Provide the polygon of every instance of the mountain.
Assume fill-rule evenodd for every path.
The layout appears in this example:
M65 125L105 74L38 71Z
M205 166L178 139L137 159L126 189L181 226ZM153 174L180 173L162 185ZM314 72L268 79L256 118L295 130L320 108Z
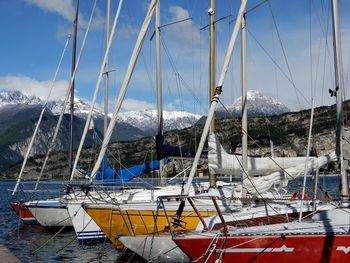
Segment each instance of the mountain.
M138 128L144 132L148 135L154 135L157 130L157 110L148 110L146 109L141 111L131 111L120 113L119 117L118 119L122 122L124 122ZM191 126L195 124L201 117L200 115L194 114L188 112L178 111L163 111L163 123L164 131L177 130L186 128Z
M118 124L123 126L130 125L142 131L144 135L154 135L157 130L157 110L146 110L134 111L120 112L118 118ZM201 116L187 112L181 111L163 111L163 120L164 130L166 131L186 128L193 125L199 120ZM2 91L0 94L0 108L6 105L44 105L45 101L38 97L26 94L20 91ZM75 97L74 111L76 116L83 118L85 118L90 109L90 103L80 98ZM63 100L52 100L47 103L48 107L54 115L59 115L61 111L61 107L63 103ZM100 122L103 117L103 112L100 108L95 108L93 114L95 122ZM137 138L139 136L140 131L137 131ZM65 112L69 113L68 106ZM128 139L131 139L136 136L132 136Z
M45 105L45 100L39 97L27 94L23 92L19 91L0 91L0 108L7 105ZM75 97L74 102L74 107L75 115L79 116L83 116L87 114L90 108L90 104L82 99ZM63 100L50 100L47 104L49 109L51 110L54 115L59 115L61 111ZM95 108L94 111L94 116L103 116L102 110ZM67 106L65 113L69 113L69 106Z
M19 91L2 91L0 94L0 170L6 169L17 162L21 162L25 154L43 106L46 102L41 98L23 93ZM150 110L140 111L125 112L120 114L120 120L117 124L110 141L130 141L139 139L147 135L154 135L156 132L156 111ZM49 142L53 135L63 100L48 101L48 106L49 110L45 111L44 117L41 125L30 156L44 155L47 152ZM197 122L199 116L194 114L175 111L173 112L164 112L164 124L165 130L180 129L190 126ZM78 147L83 129L85 125L85 119L90 108L90 104L79 98L75 98L74 144L74 148ZM69 146L68 144L69 132L69 119L68 110L66 110L54 150L57 151L67 151ZM94 126L98 134L102 134L103 128L103 112L98 108L94 110ZM90 131L85 141L85 146L91 146L98 143L92 131Z
M286 106L274 98L263 95L260 91L251 90L247 92L248 110L248 116L252 117L255 116L268 116L279 115L290 111L290 109ZM242 116L241 115L242 105L242 97L237 98L233 104L226 106L228 113L225 109L221 108L217 110L217 115L220 117L227 117L231 115L238 117Z
M249 154L259 156L271 156L271 147L270 142L272 139L274 146L274 154L276 157L281 156L305 156L306 154L308 139L308 131L310 119L310 110L302 110L304 111L288 113L280 115L253 117L249 119L248 128L249 135L248 144ZM155 152L149 149L155 149L155 139L153 135L149 137L144 137L138 140L112 143L108 148L110 153L110 163L114 164L114 167L119 168L119 161L125 167L129 167L155 158ZM311 153L319 156L333 151L335 146L335 134L336 112L335 105L315 108L313 130L313 143ZM241 153L241 135L240 120L236 118L217 119L217 134L224 148L228 152L234 152ZM165 137L168 143L174 145L179 145L195 150L201 136L203 125L197 125L185 129L166 132ZM51 155L47 168L46 178L55 178L62 179L62 168L67 166L67 154L63 152L58 152ZM79 162L82 168L87 170L91 169L91 162L94 158L95 149L91 148L85 148L82 152ZM37 168L43 161L42 157L29 159L26 169L26 178L36 178L39 172ZM171 165L167 166L169 176L178 174L183 168L191 165L192 160L182 159L174 160ZM0 180L3 178L17 178L21 164L19 163L9 169L0 173ZM202 169L207 169L207 161L201 160L199 166ZM336 166L330 164L328 172L335 172ZM349 108L350 102L345 105L346 115L350 114Z

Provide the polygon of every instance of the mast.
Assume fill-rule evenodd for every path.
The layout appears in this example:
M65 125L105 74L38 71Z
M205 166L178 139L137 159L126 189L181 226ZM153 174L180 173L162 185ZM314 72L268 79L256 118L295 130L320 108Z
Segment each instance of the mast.
M339 13L338 0L332 0L332 14L333 36L334 62L335 72L335 80L336 102L336 116L337 120L336 133L336 152L341 175L341 189L340 194L342 201L348 203L349 198L348 179L347 172L344 168L343 163L343 154L341 142L341 139L343 135L344 120L343 111L343 77L341 55L341 48L339 24Z
M104 95L104 134L105 134L107 129L108 123L108 96L109 76L109 56L107 56L107 58L105 66L105 76ZM110 29L110 0L107 0L107 4L106 21L106 49L109 41Z
M209 35L210 39L209 54L209 109L215 94L215 16L216 4L216 0L210 0L210 9L208 10L209 20ZM216 175L211 173L209 175L209 179L210 187L216 187ZM214 135L216 129L215 124L215 117L213 117L210 123L209 132Z
M126 72L115 106L112 116L102 143L101 149L98 158L95 163L94 167L91 173L90 182L94 179L99 169L108 144L110 140L115 124L117 120L118 113L121 107L122 102L124 98L132 75L139 55L141 50L142 45L150 23L151 18L153 14L156 4L158 0L153 0L150 4L149 8L144 21L141 28L132 53ZM99 84L100 80L100 75L95 90L93 101L94 105L96 98ZM87 124L89 124L90 120L88 118L84 131L84 137L86 134ZM89 116L91 117L92 108L90 108Z
M163 119L162 96L162 86L161 67L160 44L160 1L158 1L156 5L155 16L155 29L156 51L156 75L157 97L157 116L158 126L156 139L157 147L157 159L159 159L160 165L159 167L160 183L163 186L165 182L163 177L164 173L163 148L164 139L163 138ZM160 157L159 155L160 152Z
M248 157L248 148L247 144L248 140L247 128L248 130L247 123L247 100L246 77L246 20L245 11L244 9L244 14L242 18L241 27L241 71L242 77L241 75L242 81L241 79L242 89L242 132L241 130L242 136L242 166L243 170L242 178L243 182L244 180L248 176L248 165L247 161ZM244 195L246 195L245 191L244 190Z
M102 81L104 72L105 72L105 66L107 58L109 54L115 32L123 1L124 0L120 0L119 3L114 19L114 20L110 34L110 36L104 56L100 69L98 77L93 96L92 100L90 104L90 108L86 119L85 125L76 155L71 175L70 180L73 180L74 176L74 172L77 166L78 160L80 156L87 133L89 129L92 116L92 114L97 98L100 89L100 85ZM103 137L106 137L106 133L105 136Z
M198 162L204 146L205 141L207 137L209 130L211 121L214 115L215 110L220 96L226 75L232 55L235 44L239 31L243 14L248 0L242 0L237 16L236 20L231 36L224 60L223 67L222 67L218 82L216 86L214 96L212 100L208 115L203 130L198 147L196 153L187 182L184 189L184 195L188 194L197 168Z
M70 137L69 146L69 155L68 160L69 166L69 170L70 174L72 170L73 156L73 131L74 111L74 87L75 81L73 78L73 80L70 91L70 130L69 139ZM79 0L76 1L76 6L74 24L73 47L72 45L73 52L72 50L72 66L71 75L73 75L75 70L76 60L76 56L77 36L77 28L78 20L79 4Z

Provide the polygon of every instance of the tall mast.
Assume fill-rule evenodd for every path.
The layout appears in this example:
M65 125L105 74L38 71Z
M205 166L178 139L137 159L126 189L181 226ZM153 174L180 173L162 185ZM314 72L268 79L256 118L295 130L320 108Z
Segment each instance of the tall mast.
M157 96L157 112L158 126L157 135L163 136L163 122L162 95L162 84L161 67L160 46L160 2L159 0L156 6L155 19L155 29L156 51L156 74Z
M71 175L73 160L73 131L74 111L74 86L75 82L74 79L71 86L70 95L70 134L69 139L70 137L69 152L69 158L68 156L69 168L70 173ZM74 24L74 31L72 51L72 66L71 75L73 75L75 70L76 60L76 56L77 36L78 14L79 10L79 0L76 1L76 6Z
M343 111L343 76L341 56L341 46L339 24L339 13L338 0L332 0L332 13L333 35L334 63L335 71L335 79L336 101L336 116L337 120L336 135L336 152L338 159L338 164L340 169L341 177L341 191L340 193L342 201L348 202L349 198L348 179L347 172L343 166L343 153L342 149L341 140L343 133L344 120Z
M215 16L216 4L216 0L210 0L210 8L208 13L209 15L209 35L210 39L209 54L209 88L210 92L209 101L209 107L214 96L215 90ZM215 118L213 118L210 125L210 132L213 133L215 132Z
M242 165L243 171L242 178L244 182L244 178L248 175L248 166L247 162L248 156L248 148L247 144L248 140L247 128L248 130L247 123L247 100L246 77L246 18L245 13L242 18L241 27L241 71L242 77L241 75L242 93Z
M216 83L215 82L215 16L216 4L216 0L210 0L210 8L208 12L209 18L209 35L210 39L209 54L209 107L210 107L213 97L214 99ZM216 185L216 175L214 174L209 174L209 179L210 187L215 187ZM216 126L215 123L215 117L213 117L210 123L209 131L211 134L215 133Z
M156 5L155 16L155 29L156 51L156 75L157 97L157 119L158 123L157 136L157 153L158 155L160 150L162 156L157 156L160 162L160 167L159 171L160 177L160 184L164 186L163 173L164 175L163 148L163 119L162 96L162 87L161 66L160 43L160 1L158 1Z
M105 135L108 125L108 96L109 76L109 68L108 66L109 62L109 58L108 56L106 61L105 68L105 76L104 95L104 133ZM106 21L106 48L109 41L110 31L110 0L107 0L107 4Z

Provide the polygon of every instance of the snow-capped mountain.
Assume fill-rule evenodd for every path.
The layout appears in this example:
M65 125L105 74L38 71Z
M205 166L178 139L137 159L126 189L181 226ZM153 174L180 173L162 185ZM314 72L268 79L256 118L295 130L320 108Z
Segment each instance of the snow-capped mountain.
M0 91L0 107L7 105L17 105L15 104L30 105L43 104L44 102L38 97L30 95L25 94L24 92L16 91Z
M119 121L136 127L150 135L155 133L157 129L157 110L142 110L140 111L133 111L123 112L119 114ZM197 122L202 116L182 111L164 111L163 116L164 130L166 131L176 129L182 129L191 126ZM45 101L38 97L26 94L20 91L2 91L0 94L0 107L7 105L44 105ZM82 117L87 115L91 105L83 99L75 97L75 115ZM48 102L48 108L56 115L60 114L62 103L63 105L63 100L53 100ZM94 112L94 118L100 117L104 114L101 109L95 107ZM67 106L66 112L69 112L69 106Z
M27 94L23 92L19 91L0 91L0 107L7 105L45 105L45 100L39 97ZM78 116L83 116L88 113L90 107L89 103L79 98L75 97L75 102L74 106L75 114ZM60 114L62 105L64 100L52 100L48 102L48 107L52 112L53 114L58 115ZM98 116L102 115L102 111L96 107L94 110L94 116ZM68 105L65 112L69 112L69 107Z
M145 110L137 111L129 111L120 113L119 119L121 122L125 122L147 133L154 133L157 129L157 110ZM163 122L164 130L167 131L177 129L181 129L189 127L195 124L201 117L200 115L182 111L163 111Z
M248 110L248 116L260 116L264 115L269 116L282 114L291 110L286 106L274 98L263 95L260 91L251 90L247 92ZM240 97L234 101L234 103L226 107L229 112L235 116L241 116L242 104L242 97ZM219 109L218 112L221 116L227 116L225 109Z

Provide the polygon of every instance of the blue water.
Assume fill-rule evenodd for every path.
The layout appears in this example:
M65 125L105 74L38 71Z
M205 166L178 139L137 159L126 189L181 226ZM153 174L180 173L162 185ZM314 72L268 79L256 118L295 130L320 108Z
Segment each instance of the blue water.
M109 243L101 244L94 246L80 246L75 238L75 234L73 230L63 232L54 237L55 232L49 232L38 225L23 225L10 207L9 202L11 195L8 189L14 189L15 181L0 181L0 244L4 245L8 248L23 262L117 262L121 253L115 249L113 245ZM327 192L333 196L338 192L339 180L339 176L320 176L320 186L324 188ZM291 191L299 191L302 180L289 182L288 189ZM45 188L52 189L62 189L62 183L48 183ZM312 196L312 190L313 183L310 177L307 181L308 189L308 194ZM49 197L60 194L57 191L49 194L46 192L41 194L40 198ZM36 252L34 251L51 238L52 238L44 247ZM28 188L32 187L33 183ZM27 196L22 198L29 198Z
M120 254L111 243L100 244L93 246L80 246L75 238L75 234L74 230L68 231L64 231L53 238L56 232L55 231L49 232L39 225L25 225L21 223L17 216L10 207L9 202L11 195L8 189L14 189L15 181L0 181L0 243L10 249L12 253L18 257L22 262L115 262ZM47 188L55 189L62 188L62 184L48 184ZM49 194L45 192L40 196L53 196L59 194L56 192ZM34 253L33 252L50 239L52 238L42 249Z

